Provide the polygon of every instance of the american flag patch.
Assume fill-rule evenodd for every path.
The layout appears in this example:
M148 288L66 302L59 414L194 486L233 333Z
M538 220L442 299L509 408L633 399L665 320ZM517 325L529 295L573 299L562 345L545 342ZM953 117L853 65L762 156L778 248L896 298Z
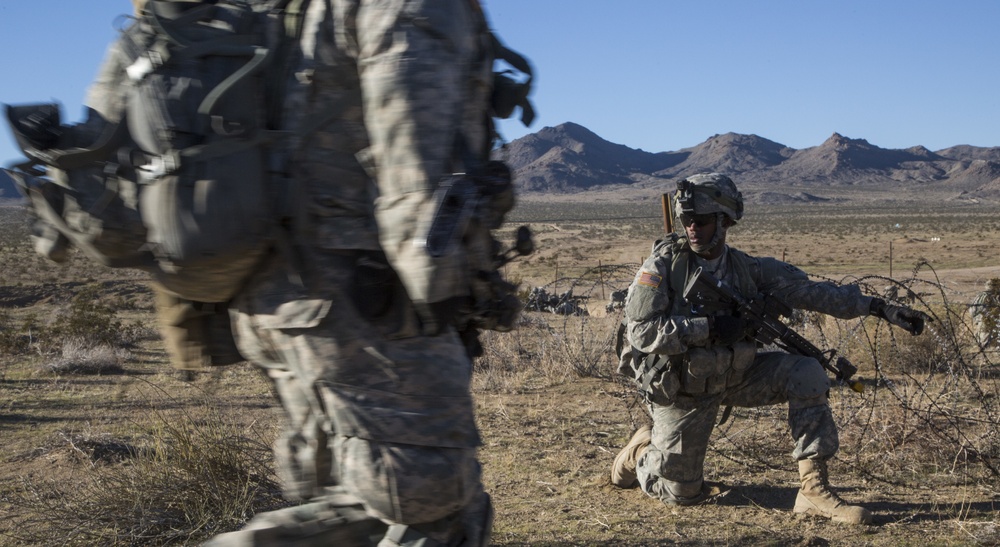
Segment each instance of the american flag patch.
M661 276L653 273L647 272L641 272L638 280L638 284L648 286L654 288L658 288L662 280Z

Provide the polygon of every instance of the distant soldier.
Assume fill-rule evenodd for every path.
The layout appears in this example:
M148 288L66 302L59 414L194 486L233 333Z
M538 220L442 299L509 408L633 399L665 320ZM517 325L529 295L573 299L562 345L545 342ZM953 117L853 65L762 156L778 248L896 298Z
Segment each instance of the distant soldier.
M816 359L782 352L758 352L745 317L734 316L731 306L693 306L682 295L691 273L698 267L732 287L744 298L751 299L763 291L781 299L793 308L814 311L844 318L874 315L917 335L930 318L923 313L860 294L858 286L811 281L802 270L772 258L753 257L726 245L726 233L743 215L743 197L729 177L716 173L694 175L678 183L674 212L684 230L684 235L671 234L658 242L630 285L625 306L625 342L619 371L633 376L641 386L649 387L645 394L653 419L653 427L641 427L615 459L611 472L612 483L623 488L641 487L646 494L672 505L693 506L725 491L724 486L704 481L703 466L707 448L720 406L755 407L788 402L788 419L795 446L792 456L798 461L801 483L793 511L856 524L871 523L872 515L866 508L845 503L829 487L827 462L839 448L838 433L827 398L830 382L823 367Z
M988 282L986 290L979 293L970 305L969 313L972 321L975 338L979 346L984 349L996 345L1000 331L1000 278L993 278Z

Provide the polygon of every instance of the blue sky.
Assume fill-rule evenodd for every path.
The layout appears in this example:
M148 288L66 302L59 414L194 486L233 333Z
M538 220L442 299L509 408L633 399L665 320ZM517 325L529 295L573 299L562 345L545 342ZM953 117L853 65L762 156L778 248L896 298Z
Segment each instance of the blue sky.
M507 140L568 121L583 125L607 140L652 152L670 151L697 145L716 133L753 133L797 149L818 145L835 132L888 149L922 145L934 150L960 144L1000 147L1000 31L1000 2L989 0L938 2L923 0L840 0L833 2L802 0L482 0L492 25L506 44L530 57L537 71L534 101L539 115L531 129L508 120L500 125ZM79 120L81 100L108 43L115 38L114 17L131 11L129 0L0 0L0 102L12 104L56 99L64 105L64 119ZM5 125L0 132L0 159L4 164L20 156Z

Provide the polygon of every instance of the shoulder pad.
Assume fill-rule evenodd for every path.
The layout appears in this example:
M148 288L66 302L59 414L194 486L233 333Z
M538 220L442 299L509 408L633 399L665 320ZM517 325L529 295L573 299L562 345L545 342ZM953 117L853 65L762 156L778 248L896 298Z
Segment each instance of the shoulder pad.
M626 297L625 314L630 321L645 321L658 314L670 308L670 295L669 290L670 284L671 252L667 246L657 246L636 274Z
M775 278L796 279L808 279L808 275L804 271L793 265L770 257L757 258L762 278L767 279Z
M652 247L652 254L656 254L664 256L668 256L682 249L687 240L675 233L670 233L663 238L655 241Z

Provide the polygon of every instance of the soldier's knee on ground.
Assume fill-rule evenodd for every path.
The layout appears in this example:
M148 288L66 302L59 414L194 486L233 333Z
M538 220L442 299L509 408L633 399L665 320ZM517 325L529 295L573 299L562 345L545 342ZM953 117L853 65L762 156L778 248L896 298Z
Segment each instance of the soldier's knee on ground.
M815 358L802 357L792 369L785 387L790 406L813 406L824 403L830 387L829 379L824 368Z

